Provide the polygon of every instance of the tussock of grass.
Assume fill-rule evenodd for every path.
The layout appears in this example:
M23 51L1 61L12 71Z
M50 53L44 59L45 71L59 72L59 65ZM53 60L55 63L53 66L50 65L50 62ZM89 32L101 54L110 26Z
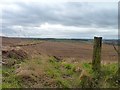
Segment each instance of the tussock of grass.
M88 82L92 84L88 86L94 88L98 87L96 88L117 88L118 86L118 82L115 82L119 79L118 78L118 77L115 77L117 70L118 72L118 64L116 63L109 64L103 65L101 67L101 71L99 72L93 72L91 64L85 63L82 64L82 65L85 70L89 75L85 75L90 79L92 80L88 80L90 81ZM88 81L86 80L82 80L84 79L80 80L83 82L84 81ZM115 80L113 80L114 77L117 78L117 79ZM89 84L87 82L83 84ZM110 81L111 79L111 83ZM93 82L90 82L91 81ZM116 84L113 84L114 83ZM82 84L81 85L82 87Z

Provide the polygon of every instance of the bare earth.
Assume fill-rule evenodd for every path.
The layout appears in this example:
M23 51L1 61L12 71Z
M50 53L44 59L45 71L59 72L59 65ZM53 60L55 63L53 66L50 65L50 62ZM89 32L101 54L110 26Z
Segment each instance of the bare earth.
M92 60L93 44L88 43L78 42L76 41L75 43L69 42L58 42L46 41L42 41L38 40L36 41L24 39L19 39L2 38L2 49L8 49L12 47L12 46L21 45L16 47L18 47L24 50L28 53L29 56L33 57L37 55L45 55L43 54L50 56L55 56L61 59L68 59L66 58L82 61L90 61ZM108 45L104 44L102 46L102 61L109 62L117 62L118 60L118 56L112 45ZM28 43L33 43L35 44L27 45L25 44L30 44Z

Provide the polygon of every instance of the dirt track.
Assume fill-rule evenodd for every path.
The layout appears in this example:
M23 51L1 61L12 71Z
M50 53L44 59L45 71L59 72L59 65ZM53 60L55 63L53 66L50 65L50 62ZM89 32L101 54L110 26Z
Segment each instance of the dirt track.
M29 45L26 45L27 44L33 42L33 40L29 41L31 40L24 39L26 40L22 39L14 39L4 38L3 37L2 42L3 47L8 47L12 45L18 45L22 43L23 44L26 44L22 46L20 47L27 52L31 56L39 55L43 54L51 56L55 56L62 59L67 58L74 58L74 59L83 61L87 60L91 60L92 58L93 46L92 44L76 42L77 43L63 42L55 42L47 41L43 41L39 43L37 42L39 41L35 42L38 44ZM103 44L102 51L102 60L105 61L117 61L118 59L118 58L117 54L112 45L109 45Z

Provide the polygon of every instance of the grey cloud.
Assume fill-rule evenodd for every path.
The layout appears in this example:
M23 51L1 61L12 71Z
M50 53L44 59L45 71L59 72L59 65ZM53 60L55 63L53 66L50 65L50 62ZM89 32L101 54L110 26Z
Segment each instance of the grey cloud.
M97 27L110 27L116 28L117 26L117 10L116 8L112 8L108 7L111 9L106 8L102 8L102 4L100 2L99 6L101 5L100 9L99 7L98 9L96 3L84 3L76 2L71 2L69 3L64 3L49 5L38 3L16 3L21 9L21 11L19 12L13 12L12 10L8 9L8 10L6 9L3 14L3 18L5 19L6 23L9 22L10 22L10 24L32 25L33 24L35 25L45 23L45 22L57 24L61 24L71 26L81 26L92 27L93 25ZM107 3L105 4L108 5L113 5L115 4Z
M15 34L19 33L19 30L17 31L9 27L11 27L17 25L19 25L25 27L36 27L47 22L47 23L54 24L60 24L66 26L71 26L87 28L92 28L92 27L96 28L100 28L113 29L117 29L117 3L95 3L87 3L75 2L71 2L57 3L51 4L47 3L47 4L32 2L29 3L18 2L12 4L15 5L21 10L16 11L13 9L12 11L12 8L3 8L3 33L7 33L9 35ZM81 35L81 33L76 32L72 32L65 34L69 37L89 36L93 36L94 34L99 33L99 31L95 31L91 30L91 31L85 33ZM31 35L31 36L35 34L30 33L29 36ZM43 35L39 33L38 35ZM64 34L63 36L65 36ZM44 33L44 30L43 31ZM27 31L26 32L27 34Z

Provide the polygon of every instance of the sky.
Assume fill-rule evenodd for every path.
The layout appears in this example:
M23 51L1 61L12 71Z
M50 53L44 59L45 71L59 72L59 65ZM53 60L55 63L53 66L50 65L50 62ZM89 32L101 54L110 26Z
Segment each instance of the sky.
M49 2L46 0L39 0L39 2L34 0L30 0L29 2L26 0L16 1L18 0L1 0L0 9L1 7L0 13L0 17L1 15L0 21L2 25L2 32L0 32L0 35L10 37L25 37L30 38L28 37L39 38L86 38L90 39L94 37L95 36L101 36L105 39L117 39L118 37L118 2L86 2L80 1L80 2L73 0L75 1L66 1L60 0L62 1L53 0L49 0Z

